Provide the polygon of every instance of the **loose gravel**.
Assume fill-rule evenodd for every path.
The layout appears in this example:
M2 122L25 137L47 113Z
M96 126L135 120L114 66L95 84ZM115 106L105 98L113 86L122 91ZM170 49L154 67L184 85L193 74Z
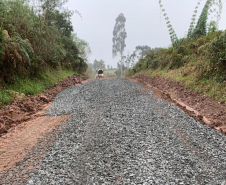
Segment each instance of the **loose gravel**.
M155 184L184 185L199 184L208 185L226 185L226 137L222 134L208 127L201 124L185 114L176 107L160 99L155 98L152 91L143 88L138 84L125 79L108 79L106 80L95 80L80 86L73 86L63 91L57 95L51 107L46 113L51 116L57 116L65 114L73 114L61 130L59 135L43 160L40 167L35 171L28 175L27 182L28 185L36 184L105 184L128 184L132 185L145 184L150 185Z

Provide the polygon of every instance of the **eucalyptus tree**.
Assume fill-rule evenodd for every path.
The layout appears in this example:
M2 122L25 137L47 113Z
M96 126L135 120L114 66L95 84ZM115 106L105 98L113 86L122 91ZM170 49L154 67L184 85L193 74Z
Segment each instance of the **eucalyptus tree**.
M139 52L139 58L141 58L145 57L147 53L151 50L151 47L150 47L146 45L142 46L136 46L136 51Z
M136 53L134 50L132 54L131 55L128 51L128 53L125 60L125 64L127 68L129 68L133 67L136 61L137 57Z
M99 62L100 64L100 69L105 70L106 69L105 65L105 61L101 59Z
M121 76L121 67L123 69L123 71L127 70L127 68L124 64L121 66L120 61L118 64L117 62L117 67L115 72L114 72L116 76L119 76L117 77Z
M121 58L121 77L123 74L123 53L126 46L125 41L126 37L127 39L127 34L125 28L126 19L123 14L122 12L121 15L120 13L116 19L116 21L113 32L113 40L112 38L113 43L112 50L112 54L113 58L119 54L120 54Z
M106 69L105 65L105 61L101 59L100 61L99 61L95 59L93 63L93 68L95 71L99 71L97 70L101 69L105 70Z

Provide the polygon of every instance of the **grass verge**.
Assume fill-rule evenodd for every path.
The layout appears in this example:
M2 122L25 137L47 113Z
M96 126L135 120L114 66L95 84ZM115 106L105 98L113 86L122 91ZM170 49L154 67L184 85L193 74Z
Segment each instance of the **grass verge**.
M0 106L3 106L11 103L13 100L16 94L20 95L21 97L29 95L35 95L42 92L46 89L54 85L60 81L67 78L68 76L72 76L76 72L69 70L48 70L44 73L40 73L37 77L31 78L26 78L16 77L15 81L13 84L9 85L5 85L5 86L0 88Z
M115 71L117 70L105 70L104 72L104 76L107 77L115 77L116 76Z
M158 76L161 77L172 80L173 81L179 82L187 88L193 90L193 91L205 94L206 96L216 100L217 101L222 102L226 102L226 83L221 83L215 79L213 78L208 79L202 78L203 79L198 78L198 73L194 70L187 66L185 66L178 69L169 70L165 69L161 69L153 70L151 69L147 70L143 70L136 74L135 76L141 74L154 77Z
M159 76L170 79L170 80L179 82L184 85L184 86L197 92L201 92L207 96L220 102L226 102L226 34L226 30L224 31L210 32L206 35L195 38L190 39L184 38L179 41L178 45L174 47L162 48L156 48L152 49L147 53L145 57L139 59L139 60L132 68L127 70L127 76L131 76L140 74L144 74L154 76Z

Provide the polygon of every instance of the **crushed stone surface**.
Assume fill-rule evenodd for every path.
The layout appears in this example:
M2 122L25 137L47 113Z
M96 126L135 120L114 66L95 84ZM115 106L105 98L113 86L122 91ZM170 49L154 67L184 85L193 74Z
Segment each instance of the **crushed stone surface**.
M145 89L138 84L125 79L108 79L106 80L95 80L80 86L73 86L68 88L57 95L51 107L47 110L46 114L53 116L57 116L67 114L73 114L72 116L62 128L53 145L48 149L48 153L43 158L39 167L31 173L27 173L26 181L18 181L18 177L13 177L6 180L1 175L0 185L17 179L18 184L93 184L105 184L124 184L133 185L144 184L148 185L157 184L181 185L185 184L222 185L226 184L226 136L209 127L201 124L190 117L174 106L160 99L155 98L151 90ZM37 146L33 152L39 152Z

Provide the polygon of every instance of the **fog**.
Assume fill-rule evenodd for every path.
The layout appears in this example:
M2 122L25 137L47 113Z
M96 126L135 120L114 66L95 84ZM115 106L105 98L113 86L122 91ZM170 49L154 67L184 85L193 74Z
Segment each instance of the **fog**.
M115 20L120 13L123 13L126 18L126 28L127 36L126 43L127 47L125 49L124 54L125 56L128 52L132 53L137 45L147 45L153 48L156 47L168 47L171 43L167 27L163 15L162 15L159 7L158 0L69 0L66 6L71 10L76 10L80 12L82 16L82 19L78 14L73 14L72 21L74 28L74 32L77 33L78 37L87 41L91 47L92 53L89 57L89 62L93 62L95 58L96 60L104 59L106 65L111 65L115 68L120 57L112 58L112 43L113 31L115 23ZM163 0L162 3L163 4L167 14L176 33L179 38L184 37L187 33L195 7L198 1L196 0ZM219 24L219 29L226 30L226 9L224 6L222 17ZM205 2L202 0L198 14L199 15Z

